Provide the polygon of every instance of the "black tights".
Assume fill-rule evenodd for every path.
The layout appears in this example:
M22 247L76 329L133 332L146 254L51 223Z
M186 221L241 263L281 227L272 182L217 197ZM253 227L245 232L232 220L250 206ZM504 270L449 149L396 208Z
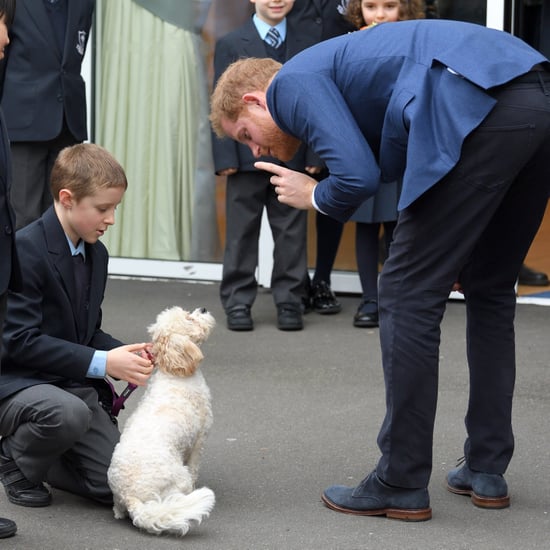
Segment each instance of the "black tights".
M378 297L378 274L379 252L379 239L380 223L366 223L356 222L356 259L363 295L362 297L363 301L377 301ZM384 231L385 257L387 256L392 238L396 222L383 222Z
M326 215L316 212L316 227L317 247L315 272L313 278L313 283L324 281L330 285L331 281L331 274L337 253L343 230L344 224Z
M379 239L380 223L366 223L356 222L356 258L364 301L373 300L377 301L377 288L379 253ZM331 285L331 275L344 227L343 223L323 214L316 212L317 249L315 271L312 282L324 281ZM396 222L383 222L385 250L384 258L387 256Z

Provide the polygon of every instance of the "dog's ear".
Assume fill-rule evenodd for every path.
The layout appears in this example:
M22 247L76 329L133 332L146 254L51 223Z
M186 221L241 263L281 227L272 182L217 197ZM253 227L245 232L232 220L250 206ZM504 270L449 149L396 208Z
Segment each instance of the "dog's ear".
M201 349L187 336L173 333L169 336L161 337L156 343L153 349L155 356L155 361L158 368L168 373L179 376L189 376L193 374L204 357Z
M184 347L183 354L185 358L185 365L186 375L190 375L194 373L203 359L204 356L199 346L189 339L186 340Z

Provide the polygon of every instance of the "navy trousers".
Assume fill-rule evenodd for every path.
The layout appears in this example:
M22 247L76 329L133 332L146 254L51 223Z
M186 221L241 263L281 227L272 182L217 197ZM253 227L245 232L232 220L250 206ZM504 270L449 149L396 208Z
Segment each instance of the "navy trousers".
M455 282L460 282L464 291L467 315L466 342L470 389L469 402L465 420L467 435L464 451L467 462L472 469L497 474L504 473L512 457L514 442L511 419L515 372L514 318L516 301L515 284L521 266L544 215L550 191L550 72L539 72L489 92L499 101L484 121L465 141L459 162L447 176L400 214L390 250L380 278L379 289L380 334L386 391L386 414L377 440L382 454L377 467L378 475L392 485L409 488L427 487L431 473L433 434L438 392L438 364L441 324L450 290Z

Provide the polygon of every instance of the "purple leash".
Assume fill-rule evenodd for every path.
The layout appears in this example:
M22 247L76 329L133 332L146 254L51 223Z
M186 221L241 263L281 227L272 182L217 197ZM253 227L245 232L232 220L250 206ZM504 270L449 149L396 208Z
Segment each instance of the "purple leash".
M113 402L111 410L111 414L116 417L124 406L125 401L138 386L134 384L129 383L119 396L113 399ZM110 386L113 392L113 395L117 395L111 382L106 379Z
M111 413L114 417L118 416L121 409L124 408L124 403L131 394L138 386L130 382L123 391L118 396L113 385L105 376L105 381L110 385L113 396L113 401L111 409ZM147 357L150 361L154 362L153 356L147 351L145 351Z

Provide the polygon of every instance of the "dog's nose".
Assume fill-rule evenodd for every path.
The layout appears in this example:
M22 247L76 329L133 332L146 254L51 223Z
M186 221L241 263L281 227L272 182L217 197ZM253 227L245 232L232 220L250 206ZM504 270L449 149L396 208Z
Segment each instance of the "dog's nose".
M199 312L202 314L204 314L208 312L209 311L205 308L203 307L199 309Z

